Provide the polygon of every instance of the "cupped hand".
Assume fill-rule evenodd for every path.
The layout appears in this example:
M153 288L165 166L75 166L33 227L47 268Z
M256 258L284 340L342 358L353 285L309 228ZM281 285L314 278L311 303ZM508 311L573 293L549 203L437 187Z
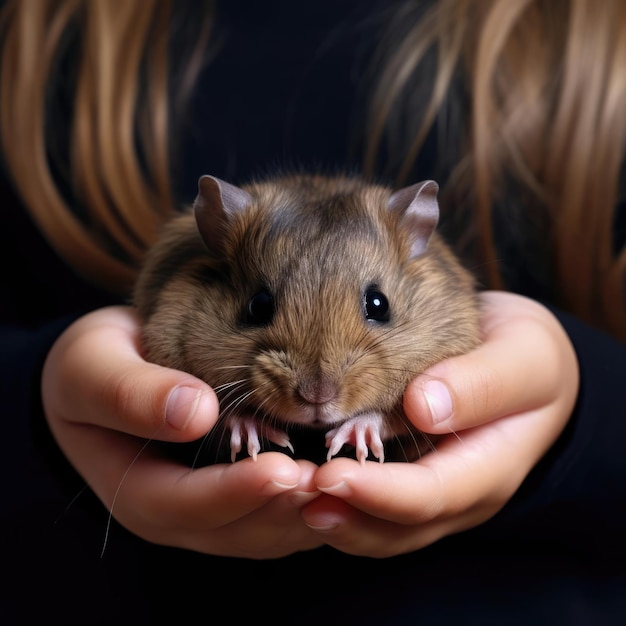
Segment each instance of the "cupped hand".
M441 362L410 383L405 395L405 410L414 425L425 432L442 435L436 450L413 463L359 463L350 459L335 459L318 469L315 480L323 495L303 508L303 518L327 543L345 552L364 556L385 557L419 549L445 536L476 526L489 519L506 504L535 465L558 438L570 417L578 392L578 362L569 339L552 313L534 301L510 293L484 292L482 299L482 345L470 353Z
M143 361L139 345L139 321L130 307L112 307L95 311L78 320L59 337L47 357L42 376L42 394L45 413L58 445L115 519L132 532L148 541L213 554L255 558L274 558L318 546L323 542L301 519L300 508L317 495L313 481L316 465L303 461L295 461L280 453L269 453L239 462L191 469L161 455L151 441L158 440L174 442L193 441L205 435L217 421L219 403L211 388L191 375Z

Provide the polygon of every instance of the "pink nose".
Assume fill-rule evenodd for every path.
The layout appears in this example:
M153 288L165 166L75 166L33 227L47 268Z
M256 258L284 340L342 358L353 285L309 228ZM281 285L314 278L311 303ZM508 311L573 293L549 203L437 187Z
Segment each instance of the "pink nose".
M298 393L303 400L312 404L323 404L332 400L337 396L337 387L335 383L329 380L310 380L302 382L298 388Z

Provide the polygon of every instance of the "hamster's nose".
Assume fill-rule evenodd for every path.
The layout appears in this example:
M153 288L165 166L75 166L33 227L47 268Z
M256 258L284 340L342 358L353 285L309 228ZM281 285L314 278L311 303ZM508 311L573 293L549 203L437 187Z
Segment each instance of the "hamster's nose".
M329 379L314 379L302 381L297 390L300 397L307 402L313 404L323 404L332 400L337 396L337 386L335 382Z

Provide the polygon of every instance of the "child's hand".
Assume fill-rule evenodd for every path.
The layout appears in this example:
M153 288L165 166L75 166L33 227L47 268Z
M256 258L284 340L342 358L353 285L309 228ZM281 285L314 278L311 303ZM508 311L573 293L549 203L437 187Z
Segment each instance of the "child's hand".
M256 558L272 558L315 547L323 542L302 522L300 507L318 494L312 481L316 465L302 461L295 462L281 453L260 454L257 462L248 459L232 464L217 465L193 470L160 456L148 441L161 440L175 442L192 441L204 435L216 423L219 404L211 388L193 376L145 362L139 352L139 324L131 308L113 307L94 312L75 322L55 343L45 363L42 384L44 408L55 438L66 455L117 521L137 535L151 542L214 554Z
M571 343L559 323L549 311L534 301L508 293L488 292L482 295L484 311L482 325L484 343L471 353L439 363L410 384L405 395L405 409L412 422L423 431L447 435L437 446L437 450L414 463L360 463L347 459L335 459L320 468L314 478L318 488L326 493L303 509L303 518L328 543L348 553L381 557L412 551L432 543L442 537L478 525L491 517L505 505L534 466L556 440L570 417L578 392L578 363ZM446 400L445 388L452 396ZM444 419L435 423L434 415Z

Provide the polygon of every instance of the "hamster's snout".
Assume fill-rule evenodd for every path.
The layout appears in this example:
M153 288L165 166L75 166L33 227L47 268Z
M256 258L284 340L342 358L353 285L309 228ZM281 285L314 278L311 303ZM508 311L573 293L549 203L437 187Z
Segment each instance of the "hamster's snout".
M303 400L311 404L324 404L333 400L338 396L338 386L334 381L328 378L323 378L312 380L305 380L300 383L296 391Z

